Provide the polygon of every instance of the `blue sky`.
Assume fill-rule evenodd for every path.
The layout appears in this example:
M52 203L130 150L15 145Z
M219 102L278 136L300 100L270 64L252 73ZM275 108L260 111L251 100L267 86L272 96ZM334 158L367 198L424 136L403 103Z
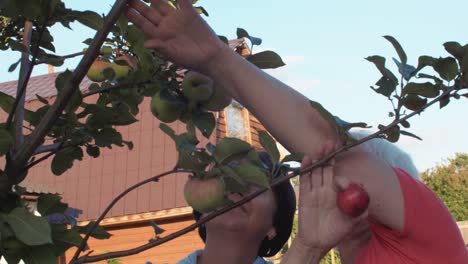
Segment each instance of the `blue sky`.
M457 41L463 44L468 43L466 16L468 1L456 0L438 1L434 0L354 1L316 1L240 0L234 1L202 0L198 2L211 14L207 20L218 34L234 39L237 27L242 27L252 35L263 39L263 45L254 48L254 52L267 49L274 50L282 56L288 66L268 71L281 80L300 91L313 100L319 101L331 111L346 120L355 121L364 121L375 127L380 123L388 122L387 113L391 108L389 101L369 89L381 76L371 63L367 62L364 58L370 55L381 55L387 57L388 65L392 66L391 57L397 57L391 45L381 36L388 35L396 37L406 50L410 64L417 64L417 59L420 55L443 56L447 55L442 45L445 41ZM468 152L468 124L466 116L468 105L466 100L454 102L440 112L434 108L413 119L411 131L425 139L422 142L411 138L403 138L398 144L411 154L419 169L424 170L439 163L456 152ZM94 34L91 30L75 24L73 32L58 25L52 30L56 40L57 54L63 55L82 50L85 46L81 42ZM67 0L65 5L80 10L92 10L106 14L113 2L109 0L95 1L73 1ZM7 81L17 79L18 72L7 74L8 66L19 58L20 54L1 51L3 64L0 70L0 81ZM34 71L33 76L48 72L44 65ZM78 59L67 61L66 67L72 68L77 64Z

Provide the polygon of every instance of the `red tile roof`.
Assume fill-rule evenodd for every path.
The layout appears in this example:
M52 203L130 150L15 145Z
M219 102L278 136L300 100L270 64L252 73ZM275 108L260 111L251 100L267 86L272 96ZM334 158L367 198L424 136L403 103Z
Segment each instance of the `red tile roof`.
M55 81L56 77L61 73L57 72L55 73L42 75L31 77L28 83L26 94L26 101L36 100L36 94L37 94L45 98L53 97L57 94L57 90L55 87ZM10 95L16 97L18 81L10 81L8 82L0 83L0 91ZM80 85L80 89L83 90L87 89L90 84L92 83L89 79L85 77Z

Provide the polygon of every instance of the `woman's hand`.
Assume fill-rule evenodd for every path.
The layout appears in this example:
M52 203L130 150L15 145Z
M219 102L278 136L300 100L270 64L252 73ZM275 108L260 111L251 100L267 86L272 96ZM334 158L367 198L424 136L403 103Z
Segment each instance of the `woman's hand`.
M296 239L304 246L312 250L318 250L326 252L335 246L352 231L355 225L367 217L367 211L355 218L350 217L342 213L336 205L337 193L337 189L342 190L346 189L350 183L346 178L334 176L334 160L330 165L318 168L310 172L305 173L300 176L299 211L299 227ZM312 164L312 160L307 156L303 159L301 171Z
M152 8L139 0L130 0L129 7L126 12L128 19L136 25L146 36L145 47L156 50L172 62L184 67L202 72L207 68L211 61L228 48L217 36L213 31L194 9L190 0L178 0L179 8L175 9L164 0L151 0Z

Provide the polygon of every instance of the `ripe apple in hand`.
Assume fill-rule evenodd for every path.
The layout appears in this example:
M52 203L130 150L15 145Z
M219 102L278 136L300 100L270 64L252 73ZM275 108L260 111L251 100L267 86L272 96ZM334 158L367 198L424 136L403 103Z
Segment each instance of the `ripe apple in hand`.
M187 202L191 207L197 211L202 213L206 213L211 211L224 204L225 200L225 185L221 178L212 178L204 180L191 177L186 183L184 189L184 195Z
M366 191L360 186L358 184L352 183L344 190L338 193L337 198L337 205L340 210L345 214L352 217L356 217L360 215L368 208L369 202L369 197Z

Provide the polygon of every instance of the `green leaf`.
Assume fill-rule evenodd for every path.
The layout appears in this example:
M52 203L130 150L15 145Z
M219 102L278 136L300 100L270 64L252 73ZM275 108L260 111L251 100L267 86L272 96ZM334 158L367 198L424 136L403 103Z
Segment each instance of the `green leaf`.
M435 85L429 82L421 83L416 83L410 82L412 83L407 83L407 84L403 89L403 95L410 94L415 94L424 97L429 98L433 98L437 97L440 93L440 92L439 88Z
M421 108L427 104L427 100L426 98L422 98L414 94L408 94L403 100L403 104L406 108L411 110L416 111L420 110Z
M269 182L267 174L258 167L254 165L250 164L242 164L240 165L235 167L234 169L239 176L244 180L249 183L257 185L261 187L267 188L269 186Z
M447 42L443 44L446 51L452 55L459 60L461 60L463 57L464 51L462 46L457 42L451 41L453 42Z
M259 139L260 143L270 156L272 163L273 164L274 164L278 163L280 158L280 154L276 144L276 142L266 131L260 130L258 131Z
M75 159L82 160L83 156L83 152L81 148L76 146L71 147L65 148L57 152L54 157L51 164L51 169L54 174L58 176L62 174L72 167Z
M9 69L8 67L8 72L13 72L17 67L21 61L21 59L18 60L18 61L10 65Z
M53 213L61 213L63 214L68 207L68 204L60 202L62 198L58 195L52 194L41 194L38 199L37 208L38 212L43 216L45 216L49 215Z
M117 145L118 146L123 146L123 144L122 135L115 129L111 127L105 127L100 130L92 134L95 140L95 144L100 147L109 147L113 144Z
M72 78L72 72L68 70L67 70L64 72L59 74L56 79L55 82L56 89L60 92L65 86L68 81Z
M17 238L24 243L29 246L34 246L52 243L51 236L51 230L49 224L45 218L35 216L22 207L18 207L14 209L8 214L4 216L6 222L10 225L14 232Z
M439 101L439 105L440 109L441 109L446 106L450 103L450 98L449 96L445 96Z
M404 65L394 58L392 58L399 70L399 72L404 78L404 79L408 81L410 79L414 76L413 74L416 70L417 69L413 66L408 64Z
M225 178L229 178L233 180L238 184L242 185L243 186L247 186L246 180L245 182L243 178L243 177L237 173L234 169L226 165L223 165L218 168L223 172L224 179Z
M450 81L454 79L457 75L459 70L458 67L457 63L455 59L451 57L446 57L448 58L441 58L436 60L434 65L433 66L434 70L438 72L441 78L447 81Z
M213 131L216 126L216 121L214 116L213 113L203 112L197 112L192 114L192 116L194 124L200 131L204 137L209 138L211 135Z
M394 82L395 81L387 77L383 76L376 84L378 87L376 88L371 86L371 90L372 88L374 91L387 97L390 97L393 92L394 92L396 88L398 83Z
M103 227L99 226L97 226L94 230L91 235L91 237L101 240L105 239L109 239L111 236L111 234L106 231ZM85 226L78 226L78 232L82 234L84 234L88 233L92 225L94 225L95 221L91 221Z
M217 145L215 150L213 154L213 156L218 163L221 164L223 163L231 157L235 155L243 154L247 154L252 148L251 145L246 142L236 138L232 138L226 137L221 139Z
M397 125L395 126L386 132L387 137L386 139L391 142L397 142L400 136L400 127Z
M41 96L37 94L36 93L36 97L38 100L39 101L44 104L47 105L50 103L46 100L48 99L46 99Z
M209 14L206 10L206 9L201 6L198 6L193 8L200 14L203 14L208 17L209 15Z
M81 243L83 239L80 235L76 227L75 227L71 229L66 229L62 231L54 232L53 230L52 234L52 238L54 242L55 246L59 248L59 252L56 253L63 253L68 249L73 246L78 247Z
M157 225L154 221L150 221L150 223L154 230L156 235L162 234L162 233L166 231L166 230L163 229Z
M14 103L15 99L15 98L11 96L0 91L0 106L5 112L10 113Z
M418 136L414 134L407 131L401 130L400 133L402 135L409 136L417 139L423 141L421 140L423 139Z
M62 57L56 56L52 54L47 54L47 55L44 59L45 63L52 65L52 66L59 67L63 65L65 60Z
M183 148L179 148L178 153L177 169L178 168L192 170L196 172L197 173L202 173L211 160L211 156L209 156L206 152L198 151L193 151L189 149Z
M402 122L400 123L403 127L408 128L410 127L410 123L406 120L402 120L404 121L400 121Z
M391 80L394 83L398 84L398 80L396 76L389 70L385 67L385 61L386 61L384 57L375 55L377 56L370 56L365 59L373 63L375 63L374 64L382 75L384 77Z
M388 40L393 46L397 53L400 59L402 64L404 69L407 63L407 56L405 52L400 44L394 37L390 36L389 37L388 35L383 37Z
M24 46L21 42L17 41L14 40L10 38L8 41L8 45L9 44L11 49L14 51L26 52L28 51L27 47Z
M272 51L264 51L248 56L246 59L261 69L272 69L284 66L285 64L280 56L276 53Z
M93 157L96 158L100 156L100 151L99 147L89 145L86 147L86 151L88 155Z
M14 141L14 139L8 130L4 129L5 128L0 128L0 157L6 154L10 149L13 145Z
M161 123L160 126L159 126L161 130L175 141L176 139L176 135L174 130L166 124L165 123Z
M261 45L262 41L262 39L251 36L249 34L246 30L241 28L237 28L237 37L238 39L242 38L246 38L250 40L253 45Z
M78 109L82 102L83 98L83 96L80 90L78 89L77 88L68 102L66 107L65 110L68 113L73 113Z
M100 30L103 26L103 19L100 15L95 12L87 10L88 11L73 11L72 14L76 20L92 29L97 30L95 31Z
M51 263L49 264L57 263L57 257L54 252L54 247L51 245L45 245L43 246L31 247L26 250L23 256L23 260L25 264L40 264Z
M282 159L281 163L290 162L294 161L295 162L302 162L303 158L304 158L304 154L302 153L292 153L286 156Z
M18 254L6 254L6 253L2 256L5 258L6 262L12 264L16 264L20 263L21 259L21 256Z

